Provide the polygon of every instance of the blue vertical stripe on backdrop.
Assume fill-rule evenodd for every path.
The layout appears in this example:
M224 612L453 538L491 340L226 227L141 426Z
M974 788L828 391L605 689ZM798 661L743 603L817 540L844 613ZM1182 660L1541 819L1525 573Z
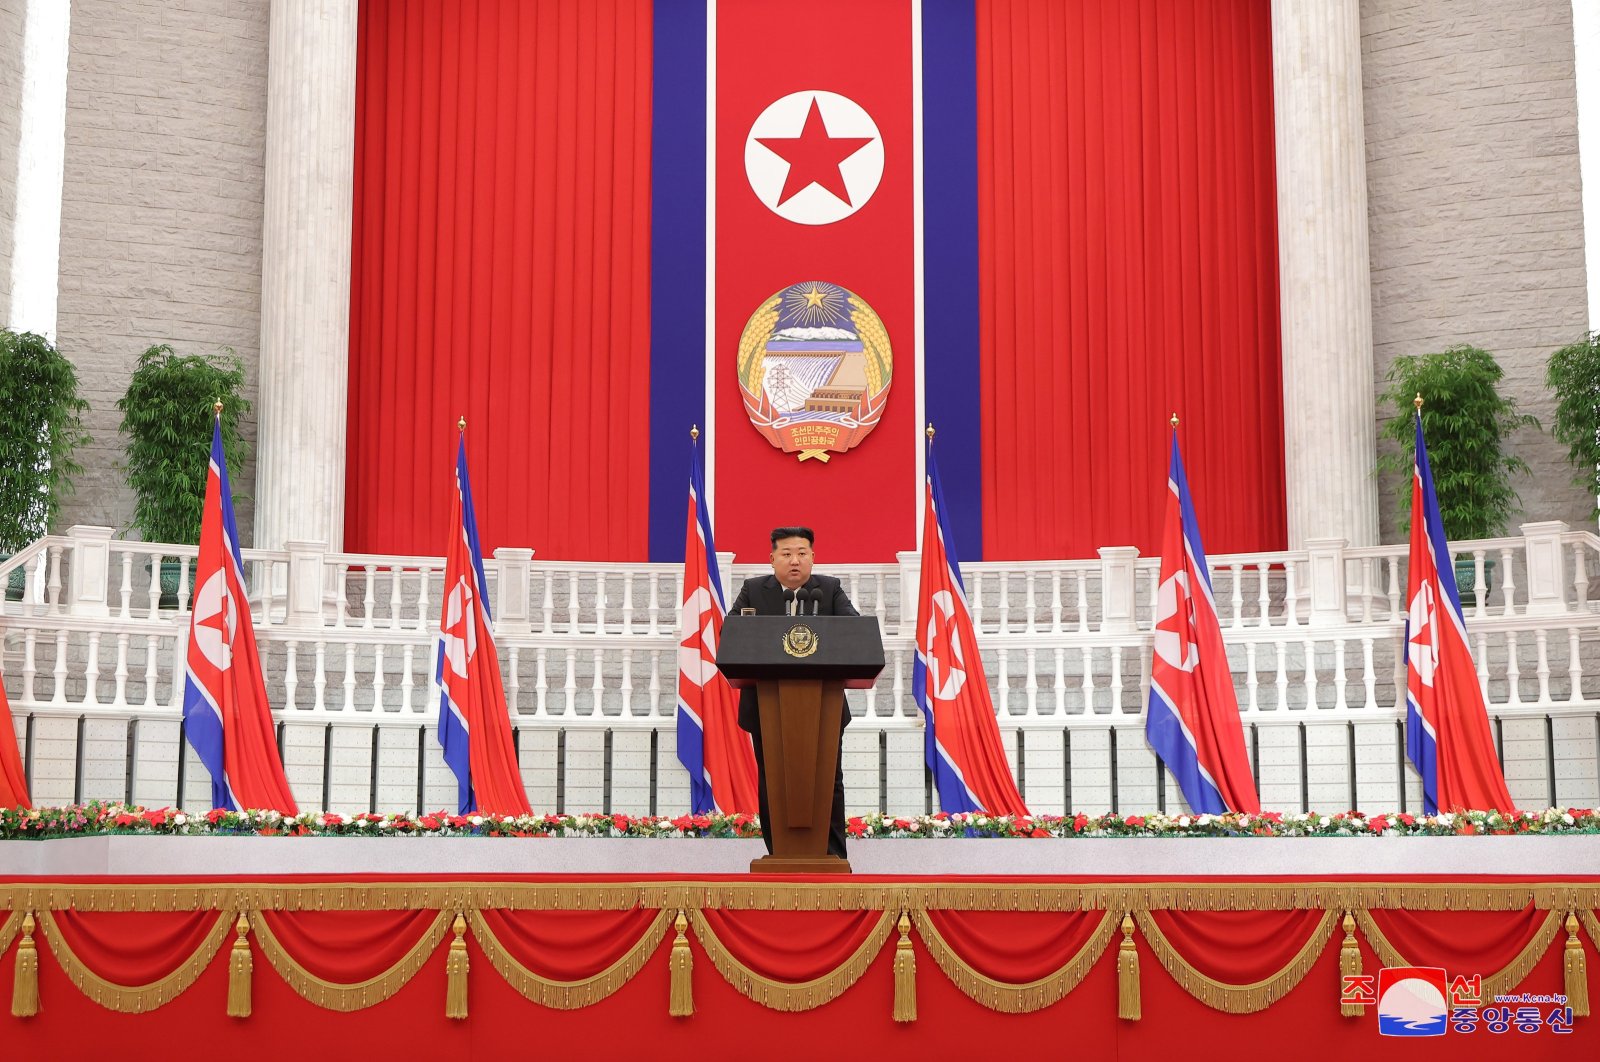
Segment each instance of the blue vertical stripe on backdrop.
M653 59L650 410L650 495L649 560L656 562L683 561L685 513L682 455L692 423L705 431L706 241L706 58L707 7L704 0L655 0Z
M922 5L922 33L924 278L924 389L927 418L936 426L944 493L950 506L941 513L956 556L967 563L983 559L983 548L977 189L975 0L942 0Z

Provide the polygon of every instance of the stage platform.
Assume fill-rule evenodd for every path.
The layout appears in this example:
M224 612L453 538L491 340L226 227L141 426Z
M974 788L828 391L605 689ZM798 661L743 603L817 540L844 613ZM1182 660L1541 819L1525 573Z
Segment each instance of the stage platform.
M850 844L854 876L798 878L747 874L760 840L585 838L111 836L0 843L0 1009L6 1059L163 1058L224 1051L234 1060L345 1057L770 1059L1010 1056L1209 1059L1292 1050L1296 1058L1400 1057L1580 1058L1600 1044L1587 999L1600 989L1600 837L869 839ZM1381 1034L1380 1009L1442 1035L1426 1043Z

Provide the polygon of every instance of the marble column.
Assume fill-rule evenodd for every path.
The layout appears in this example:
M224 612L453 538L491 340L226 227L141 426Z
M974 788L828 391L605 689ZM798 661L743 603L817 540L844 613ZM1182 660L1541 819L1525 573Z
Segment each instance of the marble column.
M1289 546L1298 550L1310 539L1344 538L1352 547L1377 543L1376 432L1359 0L1273 0L1272 21L1287 509Z
M273 0L270 10L262 277L259 424L254 545L279 550L290 540L323 542L335 553L343 547L357 20L357 4L348 0Z

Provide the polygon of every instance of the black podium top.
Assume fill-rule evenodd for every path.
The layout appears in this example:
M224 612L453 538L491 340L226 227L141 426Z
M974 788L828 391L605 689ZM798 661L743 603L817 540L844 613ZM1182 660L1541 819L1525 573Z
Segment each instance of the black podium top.
M848 688L870 688L886 663L877 617L845 616L756 616L730 615L724 621L716 665L733 686L743 688L762 680L814 679L840 681Z

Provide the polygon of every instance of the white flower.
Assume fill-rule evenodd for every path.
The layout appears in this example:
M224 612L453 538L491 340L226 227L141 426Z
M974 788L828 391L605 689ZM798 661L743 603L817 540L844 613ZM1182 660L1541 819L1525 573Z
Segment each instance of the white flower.
M1202 813L1195 821L1195 825L1202 827L1209 825L1213 820L1213 816L1208 813Z
M469 822L474 826L481 826L484 822L484 818L480 815L474 815L469 818Z
M176 826L182 826L188 822L186 815L179 811L174 817L173 821Z
M1561 816L1561 820L1564 824L1569 825L1575 824L1575 818L1569 813L1563 812Z
M1181 828L1187 828L1192 823L1188 815L1181 815L1176 819L1176 824Z

